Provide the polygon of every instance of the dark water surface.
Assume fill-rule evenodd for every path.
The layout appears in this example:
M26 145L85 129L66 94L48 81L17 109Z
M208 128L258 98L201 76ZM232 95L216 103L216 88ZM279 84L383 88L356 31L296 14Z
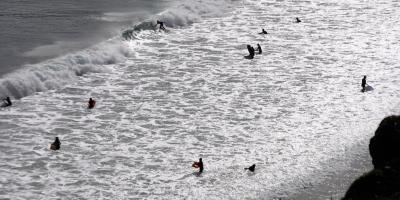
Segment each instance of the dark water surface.
M38 62L42 60L62 55L68 52L84 48L120 33L123 28L148 17L166 8L168 1L145 0L41 0L0 0L0 76L13 70L18 68L24 64Z

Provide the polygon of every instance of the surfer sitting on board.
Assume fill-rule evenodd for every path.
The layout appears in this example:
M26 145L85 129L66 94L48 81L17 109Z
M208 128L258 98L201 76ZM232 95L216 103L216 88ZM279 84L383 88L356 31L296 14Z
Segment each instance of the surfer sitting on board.
M296 19L296 23L300 23L301 21L297 16Z
M5 97L7 98L3 99L4 103L2 106L3 107L7 107L12 105L12 103L10 99L10 97Z
M361 87L362 85L362 92L365 92L366 88L366 76L364 76L362 80Z
M203 167L202 157L201 159L200 157L198 162L194 162L192 165L192 167L197 168L199 168L199 174L201 174L202 173L204 168Z
M266 32L263 28L261 33L258 34L268 34L267 31Z
M160 27L160 29L164 31L166 31L165 27L164 26L164 22L157 20L157 22L156 27L159 23Z
M50 145L50 149L53 150L59 150L60 148L61 143L58 137L55 137L55 141Z
M90 109L94 108L94 107L96 103L96 101L91 98L90 98L88 102L88 108Z

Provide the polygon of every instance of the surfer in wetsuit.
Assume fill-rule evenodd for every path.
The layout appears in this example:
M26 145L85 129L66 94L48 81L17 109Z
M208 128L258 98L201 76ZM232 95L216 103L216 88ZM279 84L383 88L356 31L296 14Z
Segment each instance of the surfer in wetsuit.
M365 92L366 86L366 76L364 76L362 80L361 87L362 85L362 92Z
M12 103L10 99L10 97L5 97L7 98L3 99L4 103L2 106L3 107L7 107L12 105Z
M166 30L164 26L164 22L157 20L157 22L156 27L159 23L160 27L160 29L164 31Z
M260 45L258 44L257 43L257 48L258 54L262 54L262 50Z
M55 141L51 144L50 149L53 150L59 150L60 148L61 143L58 137L55 137Z
M267 31L266 32L263 28L261 33L258 34L268 34Z
M247 56L249 59L253 59L255 54L255 50L254 49L251 45L247 45L247 48L249 52L249 55Z
M90 98L88 102L88 108L90 109L94 108L94 107L96 103L96 101L91 98Z
M297 16L296 19L296 23L300 23L301 21Z
M250 166L251 167L245 168L243 169L248 170L250 171L253 172L255 171L255 166L257 165L254 164Z
M196 168L199 168L199 172L197 173L201 174L202 173L204 169L203 165L202 158L201 159L200 157L198 162L194 162L192 166Z
M198 166L199 168L199 173L202 173L204 169L203 165L202 158L199 158Z

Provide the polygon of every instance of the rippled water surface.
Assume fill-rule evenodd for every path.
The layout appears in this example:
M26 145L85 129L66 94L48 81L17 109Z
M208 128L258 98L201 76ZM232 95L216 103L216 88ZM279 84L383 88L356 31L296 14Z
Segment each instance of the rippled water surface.
M365 146L379 122L385 115L397 113L400 94L398 88L400 79L398 52L400 3L393 1L245 1L227 16L218 18L209 18L180 29L172 29L167 33L148 31L141 32L140 39L122 43L132 51L124 62L102 66L103 72L86 74L63 88L39 93L15 101L15 107L0 109L0 198L19 199L47 199L51 198L72 199L269 199L285 197L305 182L318 182L326 176L320 171L333 171L344 166L351 157L347 151L352 146L361 144ZM246 44L258 44L263 47L263 53L252 60L242 59L247 53ZM200 176L195 175L191 163L200 157L204 158L205 172ZM367 82L375 89L371 92L361 93L360 83L363 75L367 75ZM48 147L56 135L61 139L61 151L49 151ZM96 109L86 110L86 101L90 96L97 100ZM257 165L255 174L242 170L254 163ZM270 34L260 35L261 28L265 28ZM303 23L294 23L295 17L300 17ZM338 164L329 162L340 157Z

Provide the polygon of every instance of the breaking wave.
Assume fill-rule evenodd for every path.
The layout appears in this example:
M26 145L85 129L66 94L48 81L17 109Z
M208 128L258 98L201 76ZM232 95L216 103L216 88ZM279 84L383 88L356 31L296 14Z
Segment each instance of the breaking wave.
M59 88L66 84L70 83L79 76L92 72L103 72L108 69L103 65L107 65L122 62L129 56L131 50L126 42L117 37L87 49L35 64L27 65L0 78L0 97L10 96L18 99L38 92ZM177 4L166 10L136 25L122 33L123 39L134 39L141 30L154 30L156 20L162 20L168 28L184 27L207 17L218 17L222 16L234 7L234 2L238 2L238 0L187 0Z
M138 32L145 30L156 30L156 21L159 20L164 22L166 26L174 28L179 27L183 27L199 21L204 18L211 17L220 17L222 16L234 7L235 3L239 0L218 0L220 1L212 0L186 0L184 2L174 6L146 20L123 32L122 36L126 39L135 39Z
M64 85L69 83L76 78L90 72L103 72L107 69L103 66L123 61L129 53L129 48L119 40L114 39L97 45L95 47L54 59L48 60L44 62L27 66L6 75L0 79L0 94L6 96L11 96L15 98L21 98L30 95L34 93L62 87Z

